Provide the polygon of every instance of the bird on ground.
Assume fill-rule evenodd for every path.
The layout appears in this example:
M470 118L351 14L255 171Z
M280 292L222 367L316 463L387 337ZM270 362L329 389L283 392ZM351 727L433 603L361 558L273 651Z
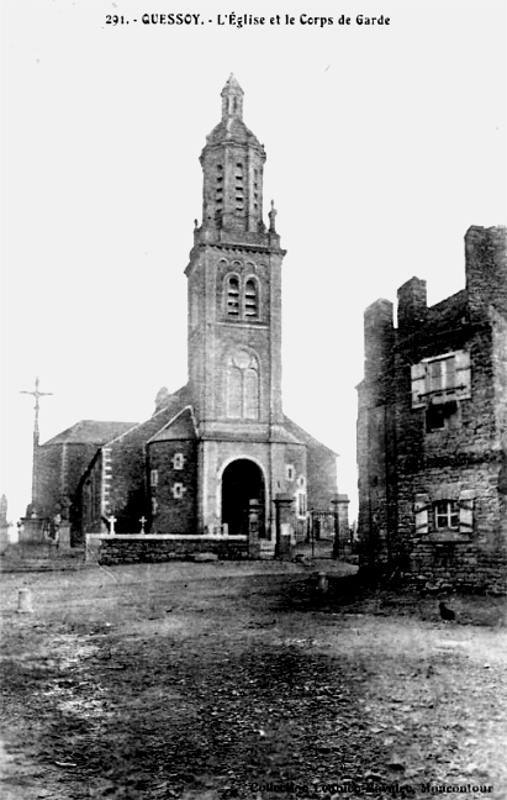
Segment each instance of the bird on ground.
M446 606L444 602L440 602L439 605L440 615L443 620L448 621L454 621L456 618L455 612L451 609Z

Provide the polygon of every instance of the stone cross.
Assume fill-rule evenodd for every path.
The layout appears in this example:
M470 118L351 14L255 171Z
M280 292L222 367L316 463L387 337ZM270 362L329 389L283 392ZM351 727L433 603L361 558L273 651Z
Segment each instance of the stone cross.
M39 391L40 382L38 377L36 377L35 382L35 390L33 391L22 390L19 392L31 395L35 398L35 402L34 409L35 413L34 426L34 438L38 445L39 429L39 408L40 410L39 398L45 396L49 396L53 394L52 392L43 392Z
M34 419L33 438L32 471L32 497L31 504L36 511L39 499L38 494L38 465L37 461L39 444L39 412L40 408L39 399L44 396L52 395L52 392L41 392L39 389L40 382L38 377L35 378L35 387L34 391L22 390L20 392L34 397L35 401L34 409L35 413Z
M141 524L141 533L144 533L145 531L145 525L147 521L147 517L146 519L144 515L139 519L139 521Z
M113 516L115 515L111 515L108 519L110 526L109 534L114 534L115 532L115 522L118 520Z

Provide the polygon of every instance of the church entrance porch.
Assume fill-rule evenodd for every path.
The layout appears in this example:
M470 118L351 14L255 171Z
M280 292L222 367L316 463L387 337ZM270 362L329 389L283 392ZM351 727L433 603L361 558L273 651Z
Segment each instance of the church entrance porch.
M223 471L221 492L222 502L222 525L227 527L228 535L243 535L248 536L249 530L249 508L252 500L258 501L259 517L259 535L264 537L265 503L265 491L263 475L259 466L254 462L247 459L238 459L229 464Z

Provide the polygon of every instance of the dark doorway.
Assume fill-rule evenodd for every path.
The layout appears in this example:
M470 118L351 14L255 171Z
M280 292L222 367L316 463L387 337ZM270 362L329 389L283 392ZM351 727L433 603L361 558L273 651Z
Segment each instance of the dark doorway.
M265 494L263 477L260 468L252 461L245 459L238 459L227 466L223 473L222 480L222 524L227 523L229 535L248 535L248 509L250 500L255 499L259 501L261 512L259 531L260 536L264 536L264 520Z

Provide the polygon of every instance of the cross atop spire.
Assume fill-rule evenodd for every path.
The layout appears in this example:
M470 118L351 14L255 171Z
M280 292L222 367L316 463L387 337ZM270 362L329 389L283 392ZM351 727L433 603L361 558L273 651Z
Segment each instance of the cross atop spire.
M235 76L231 73L221 93L222 101L222 120L225 121L233 116L242 120L243 114L243 99L244 93Z

